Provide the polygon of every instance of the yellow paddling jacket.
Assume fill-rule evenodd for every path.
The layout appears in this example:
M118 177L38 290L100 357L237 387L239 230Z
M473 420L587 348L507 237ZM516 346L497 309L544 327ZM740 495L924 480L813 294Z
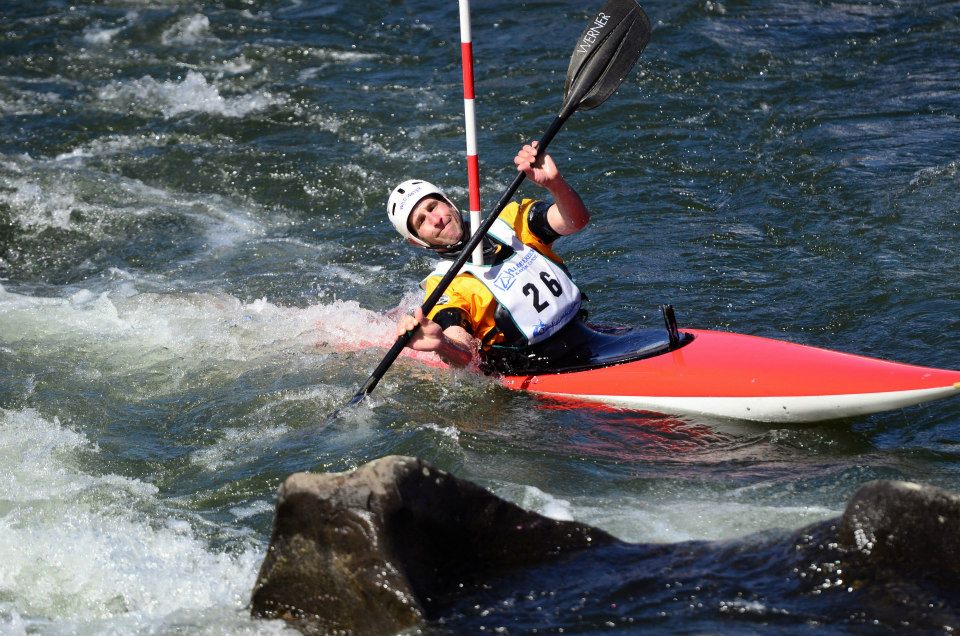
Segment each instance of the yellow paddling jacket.
M532 279L538 289L524 289L523 293L540 293L540 297L529 296L531 302L559 304L553 322L557 324L540 325L550 330L541 337L548 337L576 315L580 302L580 292L568 277L562 260L552 251L551 244L559 235L550 228L546 220L546 214L549 204L525 198L519 203L509 203L500 214L494 229L500 228L500 236L511 231L522 244L518 246L521 251L527 246L546 258L540 261L552 270L550 274L539 273L544 280ZM480 340L484 349L494 345L521 345L536 341L535 326L529 324L526 335L497 300L488 285L497 283L478 280L479 273L462 272L455 277L428 316L444 329L455 325L460 326ZM516 252L509 247L509 240L494 241L495 251L493 255L485 254L485 264L507 262ZM427 295L434 291L449 263L442 264L421 283ZM563 295L560 294L558 279L563 282ZM534 287L529 283L521 287Z

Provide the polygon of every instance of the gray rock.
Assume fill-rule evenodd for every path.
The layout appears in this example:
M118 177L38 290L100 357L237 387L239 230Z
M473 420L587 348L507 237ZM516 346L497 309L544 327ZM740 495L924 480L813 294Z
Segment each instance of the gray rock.
M611 535L580 523L551 520L513 505L472 484L413 458L391 456L373 461L350 473L326 474L298 473L290 476L279 489L277 508L270 545L253 591L252 611L255 616L288 619L304 633L390 634L420 623L450 602L478 589L491 577L514 568L536 564L568 552L617 542Z
M571 625L584 632L608 630L611 617L627 623L653 621L668 632L687 629L690 620L747 615L752 612L787 629L805 630L811 622L894 629L960 629L960 498L937 488L904 482L869 482L853 496L842 517L789 532L769 531L738 540L668 544L629 544L583 524L551 520L501 500L480 487L412 458L386 457L346 474L292 474L280 488L272 540L253 593L252 610L255 616L287 619L304 633L394 634L434 618L468 634L508 624L519 631L557 631ZM686 601L674 620L664 611L680 601L680 587Z
M936 487L901 481L874 481L864 485L852 497L841 519L838 529L838 538L841 546L851 552L849 559L853 567L869 572L870 577L902 580L909 578L908 573L927 572L926 578L947 585L960 585L960 497Z

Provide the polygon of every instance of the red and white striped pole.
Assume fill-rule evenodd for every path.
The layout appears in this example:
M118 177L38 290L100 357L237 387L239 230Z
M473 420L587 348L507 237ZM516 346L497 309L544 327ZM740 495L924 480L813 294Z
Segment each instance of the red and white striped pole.
M466 142L470 224L473 232L477 231L481 223L480 199L479 190L479 163L477 151L474 100L473 60L469 4L469 0L459 0L459 6L464 97L464 107ZM482 242L475 250L472 257L472 263L479 265L483 264Z

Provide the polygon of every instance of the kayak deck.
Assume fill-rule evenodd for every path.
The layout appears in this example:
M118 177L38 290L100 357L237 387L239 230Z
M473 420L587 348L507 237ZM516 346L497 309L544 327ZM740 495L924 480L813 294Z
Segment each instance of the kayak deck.
M636 409L675 414L698 414L767 422L810 422L869 414L960 394L960 371L922 367L844 353L755 336L704 330L685 329L679 347L661 347L656 353L632 359L621 354L621 361L571 369L548 367L548 372L519 371L503 375L500 382L509 388Z

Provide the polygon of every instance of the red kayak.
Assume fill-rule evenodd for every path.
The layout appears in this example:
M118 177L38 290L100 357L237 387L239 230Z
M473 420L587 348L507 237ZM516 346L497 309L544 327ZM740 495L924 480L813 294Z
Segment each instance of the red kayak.
M652 329L603 331L580 323L575 342L558 356L542 355L522 360L512 360L501 369L500 381L509 388L553 396L671 414L696 414L768 422L811 422L862 415L909 406L960 394L960 371L921 367L849 354L760 337L714 331L685 329L678 333L681 338L668 341L665 331Z

